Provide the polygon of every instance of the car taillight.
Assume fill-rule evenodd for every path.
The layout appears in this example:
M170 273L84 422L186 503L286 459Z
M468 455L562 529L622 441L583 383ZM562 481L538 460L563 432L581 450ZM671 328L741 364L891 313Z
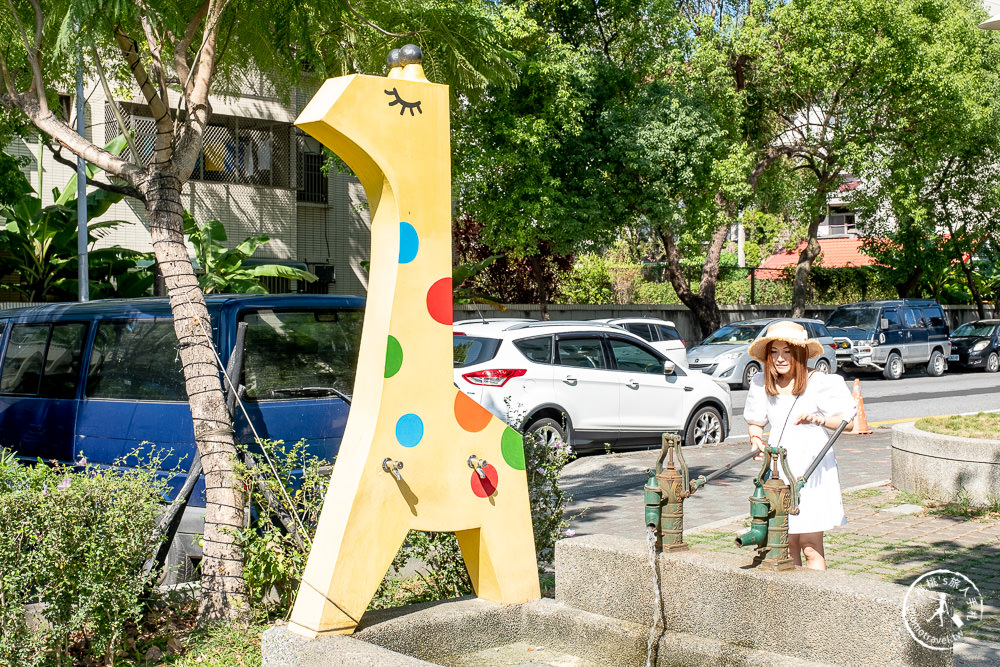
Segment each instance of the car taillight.
M474 385L487 386L502 386L511 378L522 376L526 374L526 369L491 369L467 373L462 375L464 379Z

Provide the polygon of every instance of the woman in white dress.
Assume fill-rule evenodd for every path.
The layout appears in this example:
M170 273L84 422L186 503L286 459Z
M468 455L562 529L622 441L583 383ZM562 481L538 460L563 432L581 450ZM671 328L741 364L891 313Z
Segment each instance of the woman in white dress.
M768 444L786 448L789 468L794 476L801 477L829 439L827 429L833 430L847 419L851 429L856 410L855 402L842 377L808 370L807 360L822 354L821 343L810 338L802 326L792 321L778 321L769 326L765 336L754 342L748 353L763 364L763 370L752 379L744 410L752 447L764 452L764 426L770 425ZM808 568L826 570L822 532L846 523L835 455L831 448L800 492L799 515L789 515L789 550L795 564L801 566L803 554Z

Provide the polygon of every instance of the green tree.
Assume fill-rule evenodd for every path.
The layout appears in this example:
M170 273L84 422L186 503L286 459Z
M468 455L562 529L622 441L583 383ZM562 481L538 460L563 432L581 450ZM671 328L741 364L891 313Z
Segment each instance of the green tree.
M462 104L455 112L454 152L456 187L460 212L480 224L479 241L489 248L490 254L500 254L513 263L525 265L535 284L536 299L544 311L551 298L551 261L562 262L585 242L602 244L612 237L617 222L604 215L601 202L606 180L595 157L603 149L595 111L592 54L572 48L556 35L542 29L518 6L503 7L497 20L517 55L517 84L511 88L492 86L479 104Z
M857 170L865 185L857 190L854 203L863 216L866 234L865 251L879 260L879 273L903 296L926 294L947 300L956 298L941 291L946 280L957 268L982 318L986 316L981 277L976 275L976 262L992 267L996 259L989 238L997 232L995 215L1000 203L1000 138L995 129L1000 118L995 102L1000 94L1000 41L995 33L980 31L977 26L986 16L979 4L965 0L944 0L923 9L930 17L918 25L923 39L912 69L922 91L926 91L918 104L896 108L894 118L899 131L889 140L872 147L859 157Z
M51 138L56 151L67 150L104 170L113 180L99 186L133 197L145 205L154 252L173 311L177 338L189 343L179 348L199 452L206 477L206 524L202 563L200 608L203 619L247 614L246 586L242 576L242 550L233 535L243 526L244 494L233 468L236 450L232 426L211 347L208 312L184 243L181 191L193 172L211 113L210 94L236 93L248 70L266 73L277 91L288 91L301 72L377 71L371 64L384 58L386 40L429 42L427 69L472 87L503 68L505 52L496 48L482 5L443 1L433 3L372 1L362 14L351 4L277 2L252 9L220 0L172 3L110 3L69 0L35 1L11 0L0 26L6 47L0 55L0 73L4 86L0 104ZM55 92L70 89L81 53L88 73L104 73L119 89L137 89L155 124L155 141L149 166L121 158L78 135L60 113ZM451 30L452 24L468 30L464 35Z

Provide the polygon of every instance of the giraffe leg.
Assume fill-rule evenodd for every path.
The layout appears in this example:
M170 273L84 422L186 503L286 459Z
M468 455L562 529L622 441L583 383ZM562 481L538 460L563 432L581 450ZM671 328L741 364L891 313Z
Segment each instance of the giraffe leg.
M324 634L349 634L353 632L408 533L410 511L388 508L369 494L359 493L352 504L341 505L342 511L325 511L321 516L314 543L289 622L289 629L297 634L312 638Z
M455 532L477 596L481 598L505 604L517 604L540 598L540 589L530 516L525 507L525 512L517 515L527 518L527 526L514 526L512 521L491 521L481 527Z

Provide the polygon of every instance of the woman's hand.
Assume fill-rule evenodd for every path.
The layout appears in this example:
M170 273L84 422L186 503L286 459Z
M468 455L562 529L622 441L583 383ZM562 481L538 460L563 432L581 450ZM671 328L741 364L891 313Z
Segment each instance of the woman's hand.
M801 424L806 423L815 425L826 426L826 417L818 413L804 413L799 415L795 423L796 424Z
M760 435L754 434L750 436L751 448L757 450L757 454L753 458L754 461L759 461L763 460L763 455L766 445Z

